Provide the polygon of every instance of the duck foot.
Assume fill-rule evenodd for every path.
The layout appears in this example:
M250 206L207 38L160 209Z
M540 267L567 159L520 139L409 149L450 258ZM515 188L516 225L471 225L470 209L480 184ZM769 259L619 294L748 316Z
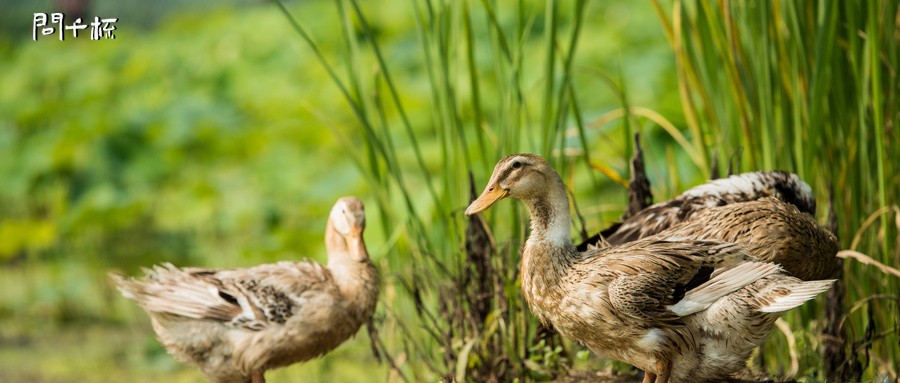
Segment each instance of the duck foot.
M668 383L670 375L671 369L671 361L665 360L667 361L658 361L656 366L658 373L656 374L656 378L654 383Z

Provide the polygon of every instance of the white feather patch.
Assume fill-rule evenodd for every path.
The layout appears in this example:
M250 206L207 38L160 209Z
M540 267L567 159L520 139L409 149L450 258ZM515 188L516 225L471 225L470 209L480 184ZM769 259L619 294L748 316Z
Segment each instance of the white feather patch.
M636 344L643 349L652 351L656 351L665 339L665 335L663 331L658 328L653 328L649 330L638 340Z
M242 310L242 315L241 313L242 318L246 319L250 321L257 320L256 316L248 299L242 294L241 294L236 297Z
M565 244L571 243L571 239L570 235L571 227L570 225L557 225L551 224L546 230L545 239L550 241L554 244L558 246L567 245Z
M340 233L345 235L349 233L351 228L347 218L346 212L348 209L346 201L342 200L338 200L333 207L331 211L330 216L333 225L336 230Z
M724 194L752 193L753 194L757 193L757 188L753 182L762 178L760 173L746 173L738 175L733 175L727 178L717 179L690 189L681 194L684 196L695 197L708 196L718 196Z
M791 288L791 293L785 296L776 298L773 303L760 308L760 312L773 313L783 312L799 306L823 292L829 289L835 280L827 280L803 282Z
M722 272L705 283L685 294L684 298L675 304L667 306L668 309L680 316L686 316L703 310L722 297L731 293L759 279L777 272L782 269L774 263L754 262L747 262Z

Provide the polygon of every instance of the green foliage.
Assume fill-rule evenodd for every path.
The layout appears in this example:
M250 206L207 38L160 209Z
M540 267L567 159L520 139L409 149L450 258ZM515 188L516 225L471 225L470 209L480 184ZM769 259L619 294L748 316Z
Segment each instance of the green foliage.
M289 34L287 26L273 8L256 7L245 13L224 10L205 13L200 22L194 13L173 19L152 33L124 20L114 41L71 40L21 43L0 65L0 202L0 317L4 323L22 323L0 334L0 345L33 354L39 351L4 341L23 337L36 346L46 336L62 338L58 352L78 352L64 326L114 326L126 318L142 328L123 335L130 342L154 342L149 325L138 309L117 295L104 275L111 269L136 274L139 267L165 261L181 265L229 267L305 257L324 262L322 235L328 210L340 195L362 194L363 184L319 117L337 115L341 106L311 101L334 93L330 84L314 81L320 72L312 62L297 68L297 53L275 36ZM62 368L62 374L47 373L47 379L80 381L78 369L50 365L66 359L55 354L41 368L29 363L29 370ZM86 354L111 352L99 337L85 341ZM321 364L291 375L294 379L333 376L316 370ZM16 356L7 357L0 370L16 369ZM0 380L31 380L30 375L0 375ZM367 347L362 343L354 355L366 356ZM29 331L35 325L48 327L46 333ZM127 365L132 374L141 374L139 367ZM113 369L116 365L100 365L99 370ZM119 344L118 352L133 352ZM268 25L264 34L259 33L260 25ZM339 117L327 123L343 124Z
M897 124L897 2L686 2L660 3L417 0L377 3L339 0L287 4L306 36L305 42L275 5L263 4L170 17L150 31L122 19L115 41L0 41L0 286L0 319L18 324L0 329L0 380L96 380L91 371L110 371L109 379L198 381L200 374L174 363L152 339L145 317L110 288L103 273L112 268L136 274L138 267L166 261L181 265L243 266L304 256L322 261L322 234L327 210L340 195L359 194L370 209L367 242L387 281L377 317L385 348L399 371L376 365L359 337L322 360L276 372L270 380L361 381L382 377L430 382L440 378L544 380L573 366L595 370L625 366L586 356L578 346L542 334L520 296L517 278L519 250L527 231L527 214L506 202L486 214L494 241L488 254L490 312L483 318L472 316L472 259L465 246L467 221L461 214L470 198L469 171L480 188L501 155L527 151L546 155L562 173L585 219L574 227L591 233L614 221L626 206L624 187L632 132L641 131L654 195L665 199L705 179L713 158L724 160L743 147L739 170L784 169L800 173L815 189L824 218L829 183L836 185L835 208L841 242L890 266L900 264L895 207L900 193ZM848 351L865 364L864 380L897 370L897 280L859 263L846 260ZM821 346L821 305L808 305L786 317L798 344L800 371L810 381L824 380L816 348ZM776 332L762 354L769 371L778 373L788 365L787 341ZM45 363L21 356L23 351L46 354ZM112 364L121 352L127 364ZM36 321L50 329L35 332Z
M255 24L274 24L275 14L256 11L237 24L231 12L209 13L201 29L209 32L184 41L181 37L199 28L185 20L176 20L157 34L145 37L125 26L116 42L46 41L23 45L12 62L3 63L4 87L0 94L3 121L2 196L4 245L0 254L6 258L22 253L35 256L91 255L111 266L128 267L188 255L199 261L210 250L227 251L233 264L241 250L262 250L273 257L288 250L314 254L319 248L325 213L334 198L331 189L353 191L359 188L350 164L338 154L327 130L309 127L317 113L328 114L321 106L302 103L324 88L277 86L284 81L304 83L315 77L315 70L274 71L295 61L295 55L278 41L253 33ZM130 233L149 246L141 249L118 245L112 237ZM311 158L332 163L333 167L304 166ZM199 240L218 244L209 249L195 248L191 243ZM97 248L106 242L112 246L99 252ZM307 209L293 208L300 203Z

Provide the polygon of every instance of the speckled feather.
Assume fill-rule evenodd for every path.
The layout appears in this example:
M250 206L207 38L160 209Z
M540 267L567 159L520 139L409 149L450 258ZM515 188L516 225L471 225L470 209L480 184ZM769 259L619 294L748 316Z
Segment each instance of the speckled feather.
M834 235L823 228L808 214L801 212L796 206L774 198L764 198L757 201L743 202L708 209L698 213L690 221L681 223L648 238L713 239L739 243L745 246L750 255L764 261L775 262L785 269L785 273L768 276L758 280L713 304L702 315L691 317L688 322L691 327L698 329L700 347L696 354L686 354L677 362L687 368L674 369L672 381L715 381L717 376L726 376L742 368L753 349L763 344L778 318L788 310L801 304L830 288L833 282L832 278L840 265L837 259L838 244Z
M719 179L691 188L672 200L653 205L626 219L611 233L605 236L609 244L619 244L650 236L684 221L691 220L698 214L710 208L741 202L752 201L768 197L776 198L795 206L801 211L815 216L816 204L811 188L794 174L778 171L760 171L734 175L727 178ZM597 242L598 236L585 242L592 243Z
M797 207L774 198L765 198L761 200L739 203L708 209L698 213L690 221L679 224L656 235L656 238L677 237L691 239L713 239L744 244L749 253L761 260L777 263L791 275L804 280L820 280L834 277L840 264L836 255L839 249L839 245L835 236L817 223L813 217L800 211Z
M654 371L657 359L674 357L698 348L697 328L685 325L690 316L682 316L671 309L684 298L683 288L705 267L721 271L741 264L750 265L749 269L768 268L773 272L779 270L771 264L755 262L737 245L712 241L666 241L647 239L571 256L564 254L570 251L532 243L523 255L522 270L522 287L524 296L532 311L545 325L552 326L563 335L584 344L597 354L630 363L642 369ZM732 283L708 297L706 306L752 281ZM643 340L651 330L657 332L660 338L646 345ZM727 282L714 278L687 292L696 291L715 282Z

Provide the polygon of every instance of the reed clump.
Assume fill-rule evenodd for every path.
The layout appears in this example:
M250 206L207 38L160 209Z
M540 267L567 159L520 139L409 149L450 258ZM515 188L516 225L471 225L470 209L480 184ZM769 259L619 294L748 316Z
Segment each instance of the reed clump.
M335 131L367 181L377 207L391 268L387 281L403 291L383 305L392 333L383 351L405 357L394 373L408 380L504 381L548 379L564 375L572 368L619 369L620 365L591 359L578 347L539 327L520 297L517 277L519 251L527 230L525 213L510 203L485 217L464 218L460 212L473 195L472 178L485 180L497 158L512 152L532 151L547 157L563 176L583 214L575 226L583 234L606 226L623 213L648 204L654 194L665 199L692 185L725 172L717 158L729 158L727 173L763 169L794 171L813 186L819 201L828 201L828 184L837 186L826 213L843 247L867 255L873 262L888 266L900 264L898 197L900 193L897 121L900 50L900 2L730 1L653 1L658 24L671 48L673 88L678 100L654 108L634 103L629 85L641 79L597 69L576 54L603 43L598 37L585 38L584 30L616 10L586 2L521 2L411 0L406 13L395 15L404 33L416 34L401 53L414 56L401 66L392 62L399 48L381 46L375 6L355 0L335 0L344 44L327 51L305 30L286 6L276 2L340 91L356 122ZM824 316L820 305L809 305L786 316L788 338L775 333L760 353L756 369L775 375L788 369L791 339L800 375L812 381L897 377L900 280L876 267L848 258L842 270L842 283L828 296ZM646 164L626 170L633 152L641 153L631 138L643 132ZM625 199L627 173L645 191ZM427 100L403 97L424 88ZM603 84L587 89L584 83Z

